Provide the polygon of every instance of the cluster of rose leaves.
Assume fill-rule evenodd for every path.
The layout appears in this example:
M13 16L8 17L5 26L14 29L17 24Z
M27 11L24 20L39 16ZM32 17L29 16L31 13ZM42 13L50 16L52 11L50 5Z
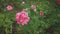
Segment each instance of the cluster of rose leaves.
M29 9L28 8L26 9L22 9L20 12L16 13L16 18L17 24L23 24L21 25L27 24L29 24L27 23L31 20L28 14L28 12L25 12ZM13 6L9 5L7 5L6 9L9 11L13 10ZM31 9L35 11L37 10L35 9L37 9L35 5L31 5ZM42 16L44 15L44 12L42 11L40 11L39 15ZM26 2L22 2L23 6L25 3Z
M28 24L28 23L30 19L29 15L28 17L28 12L25 12L29 9L21 9L23 10L17 13L16 14L16 18L17 24L23 24L21 25L27 24ZM6 9L9 11L13 10L13 7L11 5L7 5ZM37 9L35 5L31 5L31 9L35 11L37 10L35 9ZM42 16L44 15L44 12L42 11L40 11L39 15ZM59 4L60 6L60 0L57 0L57 4ZM22 2L23 6L25 3L26 2Z

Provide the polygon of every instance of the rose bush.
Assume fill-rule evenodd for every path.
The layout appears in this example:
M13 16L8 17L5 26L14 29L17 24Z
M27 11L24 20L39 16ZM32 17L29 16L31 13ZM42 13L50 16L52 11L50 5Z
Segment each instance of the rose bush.
M60 0L0 0L0 34L60 34L60 6L59 3L60 5Z

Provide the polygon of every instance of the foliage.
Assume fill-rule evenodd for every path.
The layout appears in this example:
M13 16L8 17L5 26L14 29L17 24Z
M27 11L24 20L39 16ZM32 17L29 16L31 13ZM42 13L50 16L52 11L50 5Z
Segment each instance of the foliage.
M57 0L0 0L0 34L13 34L11 33L16 34L60 34L60 5L57 4L56 1ZM30 8L29 10L27 10L28 13L30 18L31 18L28 24L26 25L19 25L16 23L16 19L14 18L17 16L15 16L17 12L21 11L24 7L24 9L29 8ZM12 5L14 7L13 10L10 11L6 10L6 6L8 5ZM31 7L32 3L33 4L37 7L36 11L30 10L32 9L29 7ZM40 16L39 13L41 11L45 12L44 13L44 16ZM24 5L20 4L24 1L26 3Z

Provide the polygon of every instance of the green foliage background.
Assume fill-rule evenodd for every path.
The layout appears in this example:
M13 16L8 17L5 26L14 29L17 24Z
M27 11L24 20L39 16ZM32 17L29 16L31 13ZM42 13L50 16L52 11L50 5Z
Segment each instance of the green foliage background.
M0 0L0 34L60 34L60 5L57 4L56 1L57 0ZM21 25L16 24L16 20L15 17L16 13L20 11L24 8L30 8L32 4L36 5L37 9L35 13L34 11L30 9L31 10L27 10L27 11L29 14L29 16L31 19L28 24L23 26ZM12 5L14 7L12 11L10 11L6 10L6 6L8 5ZM44 16L40 16L39 13L41 11L45 12L44 13ZM22 1L25 1L25 4L24 5L20 4L23 2Z

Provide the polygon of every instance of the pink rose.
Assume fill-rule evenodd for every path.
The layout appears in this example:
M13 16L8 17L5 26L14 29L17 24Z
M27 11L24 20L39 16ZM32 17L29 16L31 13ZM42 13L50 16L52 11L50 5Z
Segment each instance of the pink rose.
M60 6L60 0L57 0L57 4L59 4Z
M35 10L33 9L36 9L36 7L37 6L33 5L32 4L31 9Z
M30 16L29 18L28 13L23 10L22 11L17 13L16 16L17 25L18 24L22 24L23 25L28 23L30 19Z
M8 10L12 10L14 8L10 5L9 5L5 8Z
M45 15L44 14L43 10L42 12L41 10L39 14L41 15L39 16L41 16Z

